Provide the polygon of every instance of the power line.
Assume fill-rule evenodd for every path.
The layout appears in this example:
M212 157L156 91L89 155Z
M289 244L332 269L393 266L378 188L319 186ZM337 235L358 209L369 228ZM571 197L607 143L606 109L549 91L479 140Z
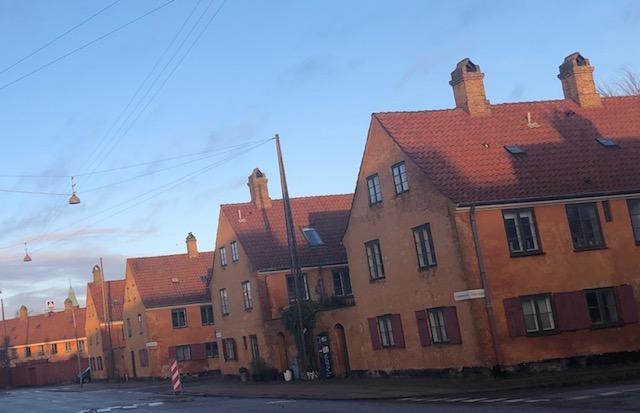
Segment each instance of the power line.
M64 196L68 196L71 194L67 193L56 193L52 192L30 191L17 190L5 189L0 189L0 192L11 193L30 194L43 195Z
M119 31L144 18L162 9L177 0L168 0L168 1L153 9L102 35L54 59L11 81L0 86L0 91L1 91L14 84L41 71L42 70L74 54L101 40Z
M83 25L87 23L96 17L112 7L122 0L116 0L103 8L99 10L87 18L63 32L48 42L37 48L3 69L0 71L0 75L5 73L14 67L28 59L51 45Z

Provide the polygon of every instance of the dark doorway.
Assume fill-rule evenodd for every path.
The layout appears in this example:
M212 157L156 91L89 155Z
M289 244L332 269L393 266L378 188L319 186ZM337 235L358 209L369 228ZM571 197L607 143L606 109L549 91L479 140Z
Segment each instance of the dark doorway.
M137 378L136 364L135 357L135 352L133 351L131 351L131 356L132 372L132 376L133 378Z
M345 330L343 326L339 323L334 326L334 330L336 335L336 339L338 348L336 350L336 357L337 361L336 366L336 373L345 376L349 376L350 372L350 366L348 350Z
M28 369L29 375L29 383L32 387L33 386L39 385L37 378L37 372L35 367L31 367Z
M279 353L280 371L284 371L289 369L289 363L287 345L286 339L285 335L281 332L276 335L278 336L277 345L279 348L278 355Z

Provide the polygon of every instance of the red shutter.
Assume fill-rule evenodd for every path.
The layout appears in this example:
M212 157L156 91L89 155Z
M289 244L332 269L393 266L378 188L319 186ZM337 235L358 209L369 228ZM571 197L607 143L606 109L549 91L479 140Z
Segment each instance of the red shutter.
M415 311L418 331L420 339L420 342L423 347L431 345L431 340L429 335L429 331L426 313L425 310Z
M400 314L394 314L391 316L392 324L392 331L396 348L404 348L405 346L404 336Z
M173 346L168 348L169 359L171 360L175 360L176 358L176 347Z
M586 301L586 296L584 291L572 291L574 292L553 293L554 308L556 313L557 326L560 331L573 331L583 329L587 329L591 327L591 322Z
M526 336L526 331L522 306L520 298L509 298L503 300L503 302L508 331L510 337Z
M462 343L460 331L456 309L453 305L452 307L446 307L443 309L444 313L445 326L447 334L449 338L449 344L460 344Z
M204 343L199 343L201 344L195 344L191 345L192 356L192 360L205 360L206 358L206 348Z
M372 346L373 350L381 349L380 336L379 338L378 327L377 318L375 317L371 317L373 318L368 318L368 321L369 327Z
M615 287L615 292L621 319L625 324L632 323L638 323L638 310L632 286L628 285L620 285Z

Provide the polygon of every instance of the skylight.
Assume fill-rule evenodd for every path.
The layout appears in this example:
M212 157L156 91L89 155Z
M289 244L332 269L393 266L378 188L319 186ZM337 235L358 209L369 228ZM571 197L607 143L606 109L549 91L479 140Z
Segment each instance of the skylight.
M317 246L324 245L324 242L315 228L302 228L302 231L305 238L310 246Z
M523 148L517 145L505 145L504 147L510 154L514 155L518 155L526 153L526 150Z
M611 139L607 138L599 137L600 138L596 138L597 142L601 145L605 147L617 147L618 145L616 142Z

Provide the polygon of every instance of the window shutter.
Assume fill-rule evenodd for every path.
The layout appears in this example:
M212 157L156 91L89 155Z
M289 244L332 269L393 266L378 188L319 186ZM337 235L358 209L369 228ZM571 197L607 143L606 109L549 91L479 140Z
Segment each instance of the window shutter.
M554 293L553 298L558 328L562 331L572 331L590 328L591 322L586 301L586 296L584 291L574 291L572 292Z
M445 323L445 327L449 340L449 344L460 344L462 343L460 331L457 314L456 307L452 306L453 307L444 307L443 312Z
M620 317L625 324L632 323L638 323L638 310L632 286L630 285L620 285L615 287L615 292L618 304L620 315Z
M223 354L223 358L226 362L228 359L228 355L226 343L227 339L222 339L222 346Z
M415 311L418 331L420 339L420 342L423 347L431 345L431 340L429 335L429 331L426 313L425 310Z
M168 347L168 352L170 361L171 360L175 360L177 355L176 354L176 347L172 346L170 347Z
M395 345L395 347L400 348L404 348L405 346L404 336L400 314L393 314L391 319L392 321L392 329Z
M510 337L526 336L526 331L521 301L519 298L509 298L503 300L503 302L508 331Z
M202 360L206 359L206 348L204 343L198 343L200 344L195 344L191 345L192 356L192 360Z
M233 347L233 360L238 360L238 354L235 339L230 339L232 343Z
M372 318L368 318L368 322L369 326L372 348L375 350L381 349L380 337L379 336L378 331L377 318L375 317L370 317Z

